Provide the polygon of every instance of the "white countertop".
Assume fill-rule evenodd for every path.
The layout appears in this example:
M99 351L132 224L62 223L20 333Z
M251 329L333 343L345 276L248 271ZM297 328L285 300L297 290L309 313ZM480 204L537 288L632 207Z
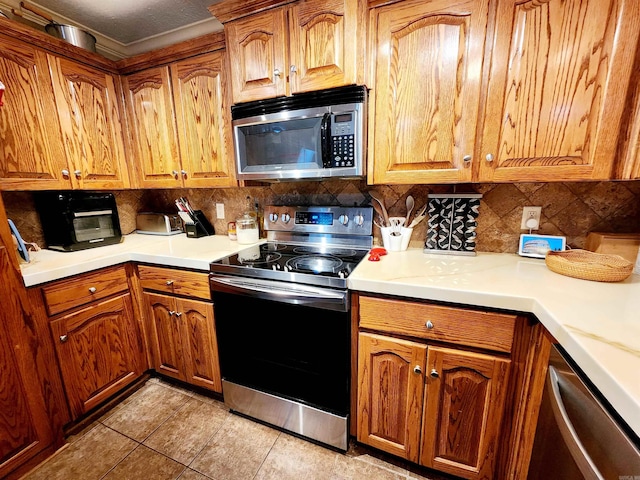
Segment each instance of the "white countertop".
M640 275L634 274L624 282L606 283L576 279L557 274L548 270L543 259L531 259L512 254L482 253L472 257L424 254L421 249L412 249L402 252L391 252L378 262L363 261L349 277L349 287L354 290L504 309L533 313L558 341L636 434L640 435Z
M403 252L391 252L378 262L363 261L348 278L349 288L354 290L533 313L558 341L633 430L640 436L640 275L635 274L623 282L613 283L594 282L570 278L549 271L543 260L523 258L513 254L480 253L474 257L424 254L421 249L410 249ZM74 252L56 252L45 250L34 253L32 262L21 266L26 287L129 261L209 271L209 263L247 247L220 235L191 239L185 235L163 236L132 234L126 236L121 244Z

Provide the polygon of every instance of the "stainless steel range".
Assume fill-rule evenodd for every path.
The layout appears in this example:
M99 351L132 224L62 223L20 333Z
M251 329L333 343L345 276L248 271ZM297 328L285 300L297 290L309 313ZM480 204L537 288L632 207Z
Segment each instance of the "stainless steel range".
M372 246L372 207L298 206L267 206L264 212L267 243L251 246L236 254L210 264L210 280L214 306L225 403L233 411L342 450L347 450L350 388L350 303L346 279Z

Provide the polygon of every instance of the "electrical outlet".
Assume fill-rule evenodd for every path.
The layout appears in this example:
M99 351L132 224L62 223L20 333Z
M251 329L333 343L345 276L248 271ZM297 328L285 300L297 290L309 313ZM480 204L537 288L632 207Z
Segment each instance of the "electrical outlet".
M216 213L217 219L224 219L225 217L224 203L216 203Z
M523 206L523 211L521 223L521 230L537 230L539 229L541 214L541 206ZM527 225L527 221L534 220L536 224Z

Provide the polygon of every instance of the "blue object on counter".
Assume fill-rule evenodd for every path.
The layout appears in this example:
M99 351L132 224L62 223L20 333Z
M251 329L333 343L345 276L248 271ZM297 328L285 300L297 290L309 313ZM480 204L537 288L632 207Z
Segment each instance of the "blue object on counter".
M16 227L14 223L10 218L8 221L12 235L16 238L17 242L17 249L21 257L28 263L29 261L29 254L23 240Z

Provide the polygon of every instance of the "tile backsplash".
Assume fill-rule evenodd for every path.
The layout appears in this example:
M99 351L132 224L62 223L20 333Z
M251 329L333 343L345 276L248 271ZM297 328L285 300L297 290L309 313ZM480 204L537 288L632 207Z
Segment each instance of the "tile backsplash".
M542 206L541 226L537 234L566 235L568 245L575 248L583 247L587 234L592 231L624 233L640 232L640 181L500 184L428 185L393 185L369 186L363 181L332 180L320 182L285 182L252 187L216 189L115 190L122 231L126 234L134 231L136 213L141 211L176 212L174 200L181 196L187 196L194 208L202 210L214 226L217 234L225 234L227 223L240 215L246 207L248 195L262 206L267 204L286 205L370 205L369 190L376 189L382 196L391 216L405 215L405 198L410 193L415 199L415 211L425 204L429 193L482 193L479 213L476 251L517 253L520 230L522 206ZM25 240L44 246L44 237L31 192L2 192L7 214L15 223ZM426 238L427 220L414 229L410 247L422 247ZM216 202L225 205L225 219L216 219ZM374 234L377 243L381 243L379 230L375 227Z

